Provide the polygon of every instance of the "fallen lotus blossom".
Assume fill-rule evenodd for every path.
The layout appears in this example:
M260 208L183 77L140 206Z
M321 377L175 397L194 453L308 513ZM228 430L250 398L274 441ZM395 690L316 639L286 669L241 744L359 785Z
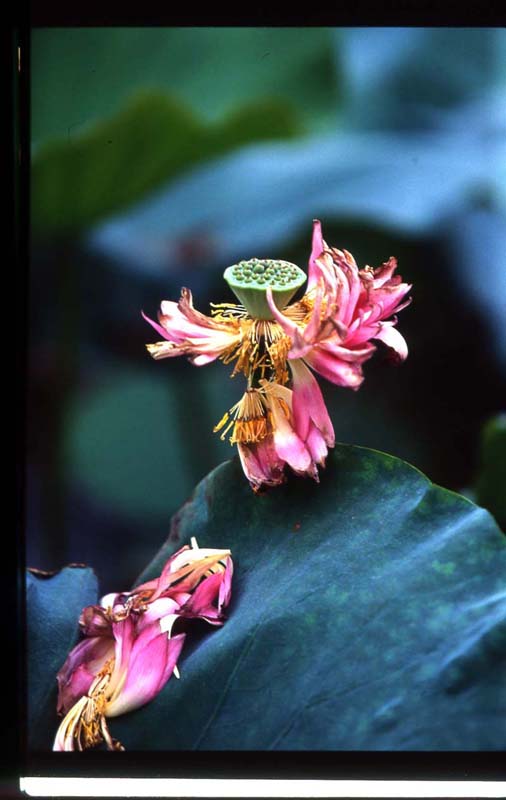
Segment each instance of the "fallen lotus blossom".
M393 257L376 269L367 266L360 270L350 252L329 247L323 239L320 222L315 219L305 294L299 300L289 304L290 299L306 280L306 273L290 262L253 259L242 261L225 270L224 277L242 304L221 303L212 305L212 316L206 316L194 308L191 292L183 287L179 302L163 301L157 322L142 314L164 340L146 346L155 360L184 355L197 367L218 359L234 365L232 377L241 372L247 378L247 388L242 398L214 428L224 437L231 428L230 442L237 445L242 467L253 489L278 485L286 479L285 465L289 465L296 473L318 479L317 465L324 466L328 450L335 442L334 431L320 389L311 369L336 385L357 390L363 381L362 366L376 351L375 341L380 341L389 348L397 361L405 360L408 353L406 342L396 328L395 314L411 302L406 296L411 287L395 274L397 262Z
M125 713L146 704L156 696L174 673L178 678L177 662L185 640L186 632L172 633L177 620L200 618L215 626L221 625L225 622L224 610L230 601L233 566L230 551L200 548L193 538L190 547L184 546L167 561L159 578L146 582L129 592L108 594L101 599L100 604L86 607L81 613L79 624L84 637L72 650L58 673L58 713L64 716L55 738L53 750L81 750L104 743L111 750L125 748L110 735L106 719Z

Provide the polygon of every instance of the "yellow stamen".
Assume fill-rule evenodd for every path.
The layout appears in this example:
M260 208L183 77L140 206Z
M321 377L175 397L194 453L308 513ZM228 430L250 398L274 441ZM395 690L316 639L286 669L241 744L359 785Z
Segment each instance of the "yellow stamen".
M283 384L288 382L289 376L286 366L288 352L291 346L291 340L284 332L279 324L273 320L254 320L249 318L239 320L242 335L239 343L233 345L222 354L221 360L226 364L236 361L232 374L232 378L241 371L249 380L254 374L258 378L271 378L278 383Z
M231 408L214 428L215 433L225 425L227 425L220 438L224 440L228 431L233 427L233 432L229 442L233 445L240 442L245 443L252 443L260 441L268 434L268 414L260 391L256 389L248 389L240 401Z
M244 318L248 316L245 307L239 304L225 303L210 303L211 307L211 315L219 322L230 321L231 318Z
M298 325L305 326L311 318L314 306L314 301L315 289L310 293L306 294L298 301L287 307L284 311L285 316L293 321ZM322 306L322 310L324 309L325 299L323 297Z

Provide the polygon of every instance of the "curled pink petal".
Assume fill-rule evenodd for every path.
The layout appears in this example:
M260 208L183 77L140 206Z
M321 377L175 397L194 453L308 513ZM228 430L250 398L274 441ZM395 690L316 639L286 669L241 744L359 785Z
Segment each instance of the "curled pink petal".
M271 313L272 311L273 316L287 335L291 338L295 338L297 334L301 335L301 332L295 322L284 315L277 307L273 297L272 289L269 285L266 290L266 297Z
M239 323L234 319L218 321L199 312L194 308L191 292L183 287L179 302L162 301L158 324L142 313L143 318L167 341L146 345L155 360L185 355L197 366L202 366L218 358L239 343L241 336Z
M144 319L164 338L168 340L170 338L168 333L166 329L161 325L157 323L150 318L142 311L141 314Z
M393 328L393 323L380 323L380 329L373 337L380 340L395 352L399 360L406 360L408 353L408 349L407 344L404 338L394 326Z

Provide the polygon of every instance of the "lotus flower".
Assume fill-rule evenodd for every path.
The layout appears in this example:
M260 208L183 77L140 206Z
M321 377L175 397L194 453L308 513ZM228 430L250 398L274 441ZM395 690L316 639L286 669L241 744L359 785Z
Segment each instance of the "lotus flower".
M393 257L375 270L368 266L360 270L351 254L328 246L323 239L320 222L315 219L306 290L299 301L288 303L307 278L296 265L283 261L251 259L226 268L224 277L240 301L241 305L226 303L212 305L212 316L207 316L194 309L191 292L183 287L179 302L163 301L157 322L142 314L164 339L146 347L154 359L186 355L195 366L202 366L220 358L226 365L235 361L232 376L242 372L247 380L247 391L214 428L223 436L232 428L230 442L237 445L244 472L255 492L286 480L286 463L296 472L318 480L318 466L324 466L328 450L335 442L334 431L317 382L311 369L338 386L358 389L363 380L362 364L377 350L372 340L382 341L399 361L405 360L408 352L405 340L395 327L397 320L393 315L410 303L405 298L411 287L394 274L398 263Z
M181 619L201 618L213 625L223 625L224 610L230 599L233 566L229 550L202 549L192 538L192 547L184 546L167 561L159 578L140 585L131 592L105 595L99 605L83 608L79 623L85 638L74 647L58 674L58 713L65 715L56 735L54 750L82 750L105 742L108 749L125 749L110 734L106 719L137 708L152 700L165 685L173 673L178 677L177 662L187 634L183 632L172 635L174 624Z

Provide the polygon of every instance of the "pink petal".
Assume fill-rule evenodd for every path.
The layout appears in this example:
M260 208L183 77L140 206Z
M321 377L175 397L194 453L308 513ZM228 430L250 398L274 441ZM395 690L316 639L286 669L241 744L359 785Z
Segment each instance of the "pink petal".
M211 354L201 354L190 359L191 363L196 366L203 366L208 364L215 360L219 355L219 353L215 353Z
M335 357L329 352L322 347L316 346L305 358L305 362L311 366L314 370L333 383L340 386L343 386L357 390L363 381L363 377L360 363L350 363Z
M343 271L346 276L348 287L348 296L346 305L342 310L340 314L340 318L343 324L348 326L353 318L362 287L357 266L354 258L347 250L342 251L343 258L341 262ZM339 253L341 251L333 251Z
M318 428L311 422L311 427L306 441L306 445L310 452L313 461L323 466L328 453L326 442L324 437Z
M93 680L108 658L114 656L114 639L100 636L84 639L78 643L71 651L62 667L57 674L58 690L58 696L57 709L59 713L66 713L80 697L86 694Z
M269 285L266 290L266 297L271 313L272 311L273 316L280 325L285 333L292 339L302 334L295 322L284 315L282 313L277 307L274 301L272 293L272 289Z
M394 257L390 257L387 262L385 262L378 267L374 272L373 281L373 285L375 289L382 287L386 283L391 280L394 273L398 265L397 259Z
M129 616L118 622L113 622L112 627L113 634L115 641L115 656L114 667L109 686L113 691L122 682L124 675L127 669L135 636L135 624L132 616Z
M171 597L177 600L176 593L192 591L212 564L229 555L231 551L225 550L208 549L202 548L194 549L184 546L167 561L158 580L157 587L151 598L153 600L162 595ZM177 580L177 588L170 588Z
M238 443L237 447L243 470L252 487L255 491L259 490L263 485L274 486L278 485L284 482L285 478L283 469L284 463L279 457L275 450L271 436L264 438L260 443L250 444Z
M284 481L284 461L278 455L274 443L273 437L270 435L255 445L256 455L262 472L271 485L277 485Z
M193 594L181 609L180 614L185 617L199 617L205 619L213 624L222 624L221 603L219 599L222 584L225 579L227 570L222 572L215 573L204 579L195 590Z
M317 338L322 328L321 309L322 302L325 292L325 288L322 281L317 288L315 297L313 310L310 319L302 333L302 339L311 346Z
M158 586L159 578L156 578L143 583L135 587L132 591L128 593L128 596L142 594L147 594L151 595Z
M331 338L319 343L322 351L341 361L357 364L361 364L372 356L375 351L375 346L367 342L363 346L353 345L349 345L348 342L344 345L336 344Z
M216 329L222 329L225 324L226 328L230 323L217 322L214 318L203 314L194 308L192 294L190 290L185 287L181 288L181 296L177 306L181 312L190 322L199 327L206 327Z
M129 662L125 681L116 697L109 703L106 709L106 716L116 716L135 709L145 704L154 698L165 684L172 674L184 642L185 635L181 634L169 639L165 633L160 632L159 623L156 622L144 630L137 639L133 648Z
M140 615L138 620L136 629L138 634L148 625L170 614L172 614L178 611L180 607L180 603L170 597L161 597L148 604L147 610Z
M117 604L118 599L122 597L121 593L113 592L105 595L101 598L99 602L100 608L105 609L112 608Z
M191 337L209 336L212 331L229 331L237 327L233 321L217 321L212 317L203 314L194 308L191 290L182 287L180 299L177 304L172 301L162 301L160 322L168 329L170 333L182 338Z
M310 468L311 462L311 457L304 443L293 429L284 413L278 405L277 401L273 400L271 407L274 419L274 425L273 436L275 449L278 456L297 472L305 472Z
M96 676L94 673L89 671L88 667L84 664L80 664L74 671L69 682L64 686L60 686L58 695L57 710L57 714L66 714L80 698L86 695Z
M266 297L268 304L273 316L280 325L285 333L290 337L292 343L288 356L289 359L302 358L314 347L314 338L317 334L322 326L319 313L323 290L319 289L315 301L315 307L310 321L304 330L300 329L295 322L282 314L280 310L276 307L272 294L271 286L266 289Z
M394 326L393 328L393 323L387 323L380 323L380 329L374 336L375 339L379 339L386 345L394 350L399 360L406 360L408 353L408 349L407 344L404 338Z
M326 244L323 239L320 221L315 219L313 222L312 245L311 255L309 259L307 291L311 290L313 286L317 284L321 276L321 270L317 262L317 260L323 253L326 248Z
M152 602L162 595L167 596L173 596L168 594L171 585L175 579L173 574L175 570L173 568L175 559L183 553L189 551L191 547L185 545L174 553L166 562L158 579L154 581L148 582L151 589L154 584L154 591L151 598L151 602ZM143 589L149 585L147 584L143 584L135 590Z
M98 606L87 606L82 611L79 620L79 625L83 633L87 636L112 636L111 622L106 613L105 608Z
M370 301L379 304L380 308L380 313L379 318L383 320L405 307L412 301L406 300L401 307L401 302L405 296L411 289L411 285L404 283L400 283L399 285L391 287L385 287L377 290L373 290L369 295Z
M290 365L293 376L293 387L292 404L295 430L305 442L309 433L311 419L323 435L326 442L329 446L334 446L335 442L334 430L318 383L310 371L301 360L292 360Z
M191 593L171 590L170 595L178 604L180 606L184 605L188 600L191 596ZM176 589L179 589L179 583Z
M215 360L227 349L239 341L241 335L238 323L234 320L218 322L214 319L199 312L194 308L191 292L184 287L181 291L181 297L178 303L171 301L162 301L159 317L159 324L153 321L142 312L142 315L169 343L156 343L148 348L152 356L156 359L188 355L196 366L201 366Z
M220 609L227 606L230 600L231 592L231 587L233 571L233 563L231 558L227 556L225 569L222 582L220 588L219 593L218 606Z
M141 312L142 316L160 335L164 338L168 340L171 338L166 330L162 326L155 322L151 319L142 311Z
M198 616L203 615L203 612L211 606L213 602L217 598L222 580L222 573L214 573L202 581L195 590L188 601L184 606L182 610L184 615Z

